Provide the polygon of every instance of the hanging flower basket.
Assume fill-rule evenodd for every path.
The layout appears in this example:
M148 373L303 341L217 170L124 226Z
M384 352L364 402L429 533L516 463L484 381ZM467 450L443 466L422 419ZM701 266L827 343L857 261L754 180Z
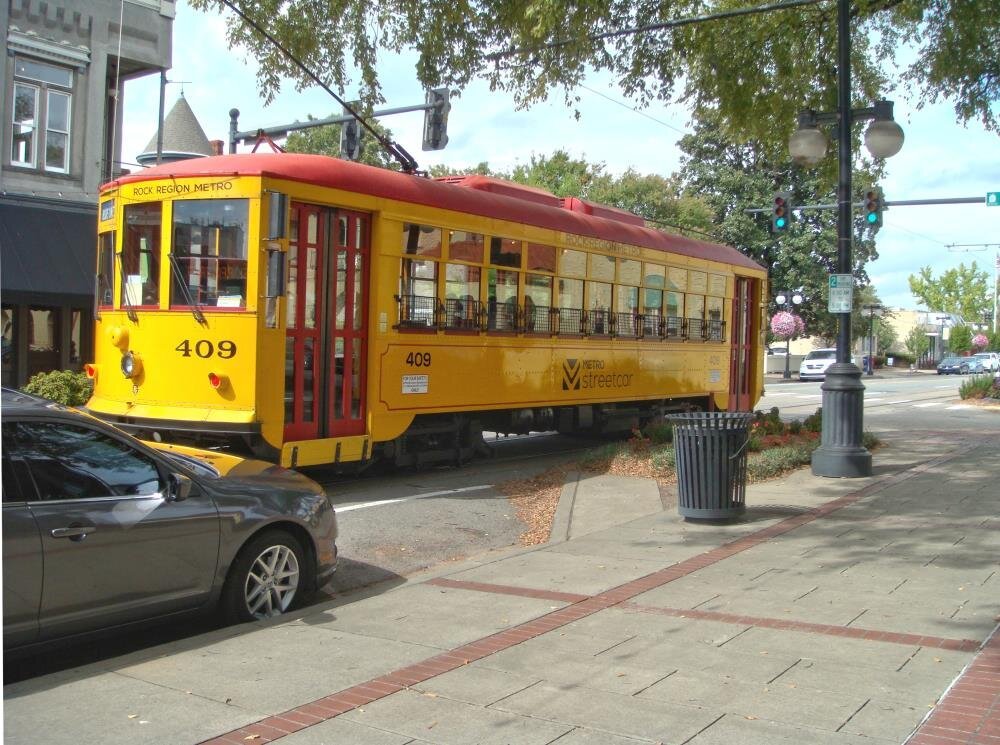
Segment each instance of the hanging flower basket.
M805 326L801 317L787 311L779 311L773 315L770 321L770 328L773 335L777 338L783 340L789 340L804 334L805 330Z
M981 333L977 333L971 340L971 344L975 351L980 351L986 348L989 343L988 337Z

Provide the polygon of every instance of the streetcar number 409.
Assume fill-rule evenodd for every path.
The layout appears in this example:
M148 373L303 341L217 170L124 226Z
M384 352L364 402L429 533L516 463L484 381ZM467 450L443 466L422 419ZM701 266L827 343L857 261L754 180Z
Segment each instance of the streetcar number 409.
M429 352L419 353L410 352L407 356L405 361L407 365L417 367L429 367L431 364L431 355Z
M216 356L222 359L228 359L232 358L236 355L237 349L235 342L228 340L221 340L217 344L205 339L193 341L186 339L175 347L175 350L180 352L182 357L189 357L193 354L198 357L207 359Z

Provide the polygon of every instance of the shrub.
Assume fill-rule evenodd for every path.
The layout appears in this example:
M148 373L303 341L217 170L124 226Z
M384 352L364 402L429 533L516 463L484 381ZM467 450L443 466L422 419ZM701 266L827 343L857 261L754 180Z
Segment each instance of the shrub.
M675 452L672 447L664 447L654 452L651 457L651 462L654 468L660 471L676 471L676 461Z
M68 406L79 406L85 404L92 394L93 388L93 382L82 372L75 372L67 370L38 373L33 376L23 388L24 392L46 398Z
M782 473L810 463L812 453L818 444L817 440L781 447L771 448L752 455L748 458L747 467L748 481L753 482L773 477Z
M817 433L822 431L822 409L821 407L817 409L815 413L807 417L803 422L803 427L808 431Z
M959 394L962 399L978 399L995 396L995 382L992 375L977 375L962 382L959 389Z
M648 424L643 430L643 434L654 444L660 444L671 443L673 440L673 424L668 421Z

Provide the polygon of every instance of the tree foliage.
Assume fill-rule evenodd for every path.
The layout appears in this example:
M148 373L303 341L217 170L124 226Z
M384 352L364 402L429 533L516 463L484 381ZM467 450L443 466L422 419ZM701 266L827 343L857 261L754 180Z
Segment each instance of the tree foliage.
M795 212L789 229L777 235L771 233L769 213L746 214L747 206L768 207L778 186L791 192L796 205L836 201L834 195L817 172L796 167L784 151L755 140L734 144L729 140L717 118L708 117L696 123L693 133L681 138L682 164L677 180L680 193L707 206L711 214L707 229L716 241L734 246L767 268L772 293L783 290L801 291L805 300L796 310L804 319L808 333L830 343L836 338L837 318L826 311L829 274L838 268L836 210L802 210ZM878 302L874 290L865 291L869 281L864 266L877 257L872 228L858 215L854 222L855 235L852 270L858 284L854 297L856 311L862 303ZM872 183L874 176L871 171L860 170L855 179L859 199L865 183ZM852 331L854 338L867 334L867 322L855 312Z
M907 349L916 357L921 357L928 352L930 344L928 335L922 325L915 325L909 332L904 342Z
M929 310L960 315L968 321L978 322L993 310L993 298L988 273L979 269L974 260L969 268L962 263L956 268L946 270L938 277L934 276L930 266L922 267L917 275L910 275L908 279L911 292Z
M744 0L535 0L389 2L290 0L233 1L336 89L357 88L368 103L382 101L377 69L380 57L415 52L417 80L425 87L447 85L461 89L477 78L487 80L492 89L510 93L518 105L527 106L561 89L568 104L575 103L574 91L590 70L606 71L635 102L672 101L684 103L698 117L705 109L716 109L728 137L785 143L801 107L832 111L836 106L836 5L829 2L664 29L664 23L745 7ZM954 101L958 121L981 120L988 129L1000 130L995 102L1000 95L1000 17L995 2L943 0L856 0L852 3L853 81L855 99L865 104L887 95L900 80L919 106L945 96ZM228 44L245 48L258 62L259 91L270 102L286 75L303 88L310 82L291 61L233 13L228 13ZM223 12L223 0L191 0L195 8Z
M948 341L948 346L951 351L958 353L963 353L971 351L973 333L971 327L967 325L959 325L951 328Z
M320 154L340 158L341 123L322 126L299 130L290 133L284 145L286 152ZM378 167L394 170L401 170L398 161L376 142L369 132L362 130L361 151L359 162ZM388 139L392 139L392 132L369 118L374 129ZM307 120L314 121L311 115Z

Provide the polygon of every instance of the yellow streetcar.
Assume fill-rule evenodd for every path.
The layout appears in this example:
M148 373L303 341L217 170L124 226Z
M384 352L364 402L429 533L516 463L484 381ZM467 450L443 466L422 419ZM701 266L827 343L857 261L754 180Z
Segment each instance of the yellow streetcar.
M95 359L86 369L96 383L88 410L142 437L178 442L229 443L289 466L367 462L380 457L401 464L467 460L482 444L482 431L623 431L673 410L751 410L762 392L765 270L735 249L648 229L641 218L617 209L481 176L429 179L315 155L256 153L217 156L161 165L104 185L100 198Z

